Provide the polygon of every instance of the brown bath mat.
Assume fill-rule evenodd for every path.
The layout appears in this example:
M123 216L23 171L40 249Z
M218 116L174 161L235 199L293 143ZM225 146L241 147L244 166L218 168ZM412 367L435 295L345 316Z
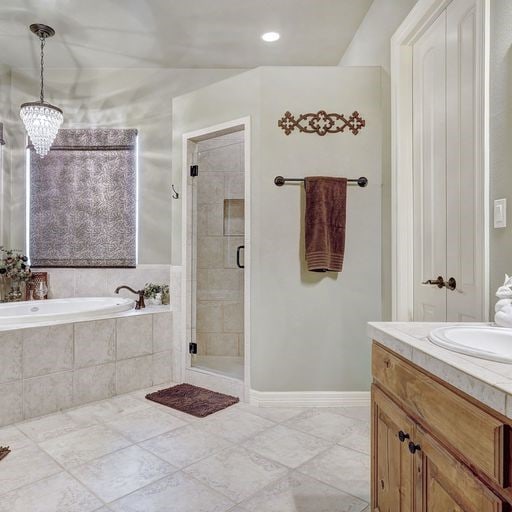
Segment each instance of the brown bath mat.
M180 384L175 386L157 391L146 395L147 399L156 402L197 417L204 417L224 409L238 402L240 398L223 394L189 384Z
M7 456L10 452L10 451L9 447L1 447L0 445L0 461Z

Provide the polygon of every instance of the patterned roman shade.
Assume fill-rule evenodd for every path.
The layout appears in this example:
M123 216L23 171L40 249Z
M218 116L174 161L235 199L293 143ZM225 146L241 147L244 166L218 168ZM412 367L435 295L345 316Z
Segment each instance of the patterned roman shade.
M29 253L32 267L132 267L136 266L137 184L136 140L138 131L134 129L60 129L51 150L45 158L40 158L30 146L30 192Z

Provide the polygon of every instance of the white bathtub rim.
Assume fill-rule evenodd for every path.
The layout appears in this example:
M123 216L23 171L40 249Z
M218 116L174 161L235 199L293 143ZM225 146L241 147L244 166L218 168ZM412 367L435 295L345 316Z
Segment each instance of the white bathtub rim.
M112 297L84 297L82 298L74 298L27 301L0 304L0 326L6 325L32 323L37 323L49 321L71 320L78 320L99 314L101 315L114 314L134 308L134 300L120 297L116 298ZM32 311L37 308L38 312Z
M6 324L0 324L0 332L4 332L22 329L47 326L79 323L100 320L104 320L135 316L159 314L172 312L172 309L169 305L157 306L150 305L143 309L137 310L133 308L127 310L115 312L95 311L79 317L74 312L71 316L65 317L62 316L55 320L45 319L40 318L40 321L23 322L19 321L16 323Z

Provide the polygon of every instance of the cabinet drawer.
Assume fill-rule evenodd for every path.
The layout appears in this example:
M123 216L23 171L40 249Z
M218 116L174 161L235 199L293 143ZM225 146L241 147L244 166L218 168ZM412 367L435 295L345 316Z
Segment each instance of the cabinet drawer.
M505 482L504 467L509 462L505 460L505 424L448 388L380 346L374 342L373 346L372 369L374 379L384 389L398 400L409 415L446 445L450 446L469 466L479 470L502 487L508 486Z

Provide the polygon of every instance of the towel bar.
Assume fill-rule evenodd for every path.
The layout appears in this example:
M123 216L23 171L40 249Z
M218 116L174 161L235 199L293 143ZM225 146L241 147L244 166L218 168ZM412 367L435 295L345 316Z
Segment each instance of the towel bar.
M285 178L282 176L275 176L274 182L276 186L283 186L287 182L304 182L304 178ZM347 183L354 183L361 187L366 187L368 184L368 179L365 177L361 177L356 179L347 179Z

